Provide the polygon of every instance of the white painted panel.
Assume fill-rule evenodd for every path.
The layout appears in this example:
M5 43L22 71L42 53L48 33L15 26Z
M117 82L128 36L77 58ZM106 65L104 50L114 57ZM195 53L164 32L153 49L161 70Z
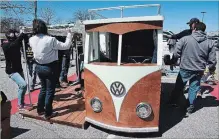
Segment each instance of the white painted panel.
M99 65L85 64L85 68L86 68L92 72L98 77L99 77L102 82L104 83L110 93L110 87L113 82L118 81L124 84L126 92L125 91L126 94L121 97L118 97L114 96L111 92L110 94L112 97L114 104L116 112L116 117L118 122L120 109L125 96L127 95L127 93L132 86L138 81L145 76L153 72L160 70L162 68L159 66L111 66Z
M158 132L159 130L159 128L157 127L146 127L138 128L126 127L122 127L114 126L107 124L105 124L101 122L96 121L87 117L85 117L85 121L89 122L93 124L107 129L115 131L118 131L130 133L137 133L135 132L139 133L154 132Z
M90 33L89 36L90 36L89 43L89 61L87 62L93 61L93 33Z
M163 45L163 30L158 30L158 45L157 58L157 65L160 65L161 67L162 63L162 59Z
M87 64L88 64L89 60L89 40L90 36L89 33L86 33L85 39L86 38L85 44L84 57L84 63Z
M117 65L120 65L121 63L122 47L122 35L119 35L118 48L118 54Z

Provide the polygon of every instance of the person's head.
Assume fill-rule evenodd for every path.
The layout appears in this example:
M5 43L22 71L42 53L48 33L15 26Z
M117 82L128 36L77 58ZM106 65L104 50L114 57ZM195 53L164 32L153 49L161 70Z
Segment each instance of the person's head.
M9 42L15 41L19 35L19 32L17 30L13 29L9 29L5 34L6 37Z
M205 32L206 28L206 25L202 22L198 22L200 23L196 23L194 29L194 31L201 31Z
M46 24L43 20L38 19L34 19L33 22L33 33L34 35L38 34L42 34L46 35L47 33L47 29L48 31Z
M193 30L195 26L195 24L200 22L199 19L195 18L194 18L190 19L190 21L186 24L189 24L191 30Z

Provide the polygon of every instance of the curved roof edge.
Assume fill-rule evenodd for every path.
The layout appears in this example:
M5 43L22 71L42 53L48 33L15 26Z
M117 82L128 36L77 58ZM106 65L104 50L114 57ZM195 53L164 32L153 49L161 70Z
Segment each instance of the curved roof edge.
M164 17L160 15L156 16L148 16L132 17L116 18L101 19L93 20L87 20L83 22L84 25L99 24L111 23L126 22L130 22L145 21L163 21L164 19Z

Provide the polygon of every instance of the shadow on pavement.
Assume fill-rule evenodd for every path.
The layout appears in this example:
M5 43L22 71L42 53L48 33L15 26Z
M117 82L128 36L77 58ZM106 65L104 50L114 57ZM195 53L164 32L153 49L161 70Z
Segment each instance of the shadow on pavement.
M30 130L31 129L25 129L21 128L11 127L11 138L14 138Z
M166 104L168 102L170 94L171 93L173 89L175 84L173 83L163 83L162 86L162 90L160 104L160 116L159 131L161 135L176 125L180 122L181 122L184 117L185 113L185 107L180 108L176 108L170 107ZM182 93L182 96L180 96L180 103L178 103L182 106L186 106L186 104L187 102L185 97Z
M161 101L160 114L160 127L159 127L161 135L176 125L184 118L186 111L186 107L187 107L189 103L187 99L186 99L184 95L182 96L180 96L180 103L181 108L172 108L167 106L169 105L165 104L168 100L169 94L172 90L174 88L174 84L166 83L164 83L162 87ZM206 97L201 99L197 99L195 102L195 110L194 112L199 110L204 107L215 107L219 106L219 101L215 99L217 98L212 96L208 96ZM211 91L213 90L211 87L207 86L206 87L202 87L203 90L208 89L206 90Z
M200 99L196 100L195 107L195 111L197 111L204 107L215 107L219 106L219 101L215 99L217 98L212 96L207 96L207 97Z

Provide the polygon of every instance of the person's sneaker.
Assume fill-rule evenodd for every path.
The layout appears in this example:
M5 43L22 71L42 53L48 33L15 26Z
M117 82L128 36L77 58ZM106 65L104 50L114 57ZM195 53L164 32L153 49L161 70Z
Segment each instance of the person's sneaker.
M201 95L197 95L196 99L199 100L203 99L202 98L202 96Z
M187 111L185 117L188 117L193 113L194 109L194 105L190 105L187 109Z
M25 104L27 103L23 104L25 107L33 107L33 105L29 104Z
M66 82L61 82L60 85L62 88L67 88L68 87L68 83Z
M58 92L62 90L59 88L55 88L55 92Z
M58 115L58 112L54 112L49 116L44 116L44 119L47 120L48 120Z
M74 81L70 84L72 86L80 84L80 81L78 80Z
M27 107L24 105L18 105L18 110L21 111L28 111L28 107Z

